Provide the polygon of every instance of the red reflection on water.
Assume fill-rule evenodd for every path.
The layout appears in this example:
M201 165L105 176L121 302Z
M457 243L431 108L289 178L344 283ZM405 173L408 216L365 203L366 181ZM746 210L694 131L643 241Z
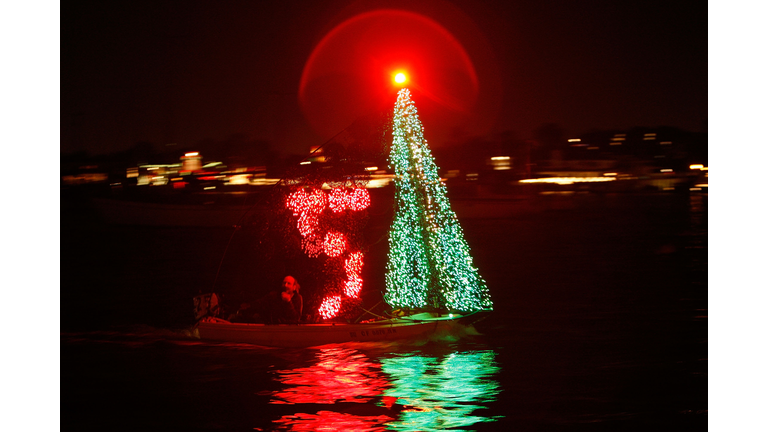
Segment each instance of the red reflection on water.
M285 416L273 422L275 423L288 426L290 431L316 431L320 430L327 431L383 431L387 430L386 422L394 421L394 418L385 415L375 416L361 416L345 413L340 413L332 411L319 411L315 414L298 413L292 416Z
M313 431L317 430L338 431L381 431L386 430L385 422L395 421L401 408L393 405L395 398L381 396L391 386L381 370L381 364L371 361L362 353L354 349L335 346L321 349L317 354L317 363L308 367L277 371L277 380L287 386L284 390L273 392L271 404L302 404L304 411L309 407L305 404L322 404L316 412L299 412L281 417L273 422L292 431Z
M381 365L370 361L365 355L354 349L339 347L322 348L317 355L318 362L312 366L294 369L277 371L279 381L287 386L284 390L273 393L273 398L269 403L280 404L312 403L319 404L333 404L339 402L345 402L366 403L375 397L383 394L390 385L381 370Z

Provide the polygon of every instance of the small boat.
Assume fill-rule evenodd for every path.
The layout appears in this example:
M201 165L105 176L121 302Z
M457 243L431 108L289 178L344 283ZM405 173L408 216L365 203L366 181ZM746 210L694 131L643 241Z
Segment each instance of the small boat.
M348 186L344 171L338 172L342 185L324 193L316 175L302 177L310 183L296 183L282 201L296 220L296 226L302 238L302 249L308 256L317 257L323 254L345 272L346 278L335 276L338 280L327 285L338 292L325 295L316 312L327 322L319 323L268 325L230 322L219 318L218 297L213 293L195 298L197 324L194 335L204 339L278 347L306 347L349 342L371 342L429 338L452 339L472 333L471 325L483 318L493 309L487 286L474 265L455 212L450 208L445 187L441 182L427 144L420 133L423 129L408 90L404 88L398 94L393 125L393 139L390 159L395 168L394 215L390 231L385 293L383 299L394 313L362 322L339 321L344 317L338 315L342 301L360 302L361 274L364 253L347 243L344 226L355 227L356 223L338 222L356 217L370 205L369 193L352 182ZM332 222L319 223L326 218Z
M200 339L276 347L307 347L350 342L373 342L403 340L418 340L433 337L456 337L466 334L468 327L484 317L477 313L463 315L459 314L441 314L433 312L423 312L416 314L398 318L374 320L360 323L279 324L275 325L240 323L234 323L215 317L207 317L199 322L193 334Z

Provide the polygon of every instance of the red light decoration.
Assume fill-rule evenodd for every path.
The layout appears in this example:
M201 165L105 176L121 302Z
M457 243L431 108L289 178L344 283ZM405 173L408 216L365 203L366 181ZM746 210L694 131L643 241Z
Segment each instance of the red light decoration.
M343 188L333 188L329 196L329 206L331 210L335 213L339 213L343 212L346 208L347 195Z
M305 213L319 215L327 207L327 196L320 190L314 190L309 194L305 190L301 189L289 195L287 202L287 207L294 212L294 215L299 215Z
M345 261L345 269L348 277L353 276L359 276L363 265L363 252L355 252L350 254L348 258Z
M325 232L323 221L330 215L325 210L330 209L332 214L339 215L347 210L355 212L365 210L370 204L370 196L367 190L363 188L348 189L344 188L334 188L327 194L318 189L309 191L301 189L289 194L285 205L297 218L297 227L302 237L301 248L309 257L316 258L324 253L331 258L341 258L349 248L347 237L344 233L335 231ZM363 253L358 251L349 254L344 262L347 279L343 282L339 281L340 289L346 298L358 298L361 291L363 282L361 276L363 261ZM329 319L335 317L341 309L343 299L341 295L332 295L324 298L318 311L323 319Z
M318 310L320 314L324 319L328 319L333 318L337 314L341 307L341 296L331 296L324 298L322 303Z
M302 244L302 248L309 257L315 258L319 256L324 252L323 243L319 236L310 236L302 239L301 246Z
M358 277L352 277L345 281L344 292L346 296L353 298L358 298L360 292L362 288L362 279Z
M323 247L324 251L328 256L332 257L336 257L341 255L345 251L347 246L346 238L343 233L334 232L330 232L326 234L325 239L323 243Z
M354 211L361 211L367 208L370 204L370 196L367 189L361 188L356 188L347 194L347 204L350 209Z
M319 222L317 215L312 214L303 212L300 215L298 219L297 226L300 233L304 238L312 234L316 233Z
M361 211L367 208L370 204L370 196L366 188L356 188L350 191L340 188L333 188L328 199L330 209L335 213L340 213L348 209L354 211Z
M345 268L347 277L347 281L345 282L344 291L348 297L357 298L362 288L361 272L363 264L363 253L358 251L350 254L348 258L345 261Z

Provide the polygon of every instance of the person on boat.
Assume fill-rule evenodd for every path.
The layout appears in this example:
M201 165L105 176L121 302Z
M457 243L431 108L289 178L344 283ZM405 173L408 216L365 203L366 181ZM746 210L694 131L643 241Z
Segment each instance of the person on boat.
M271 292L266 298L264 304L267 308L263 316L268 324L294 324L299 322L302 315L303 307L303 298L299 292L300 286L298 282L293 276L288 275L283 280L281 290Z
M299 323L303 309L303 299L299 292L300 286L294 277L289 275L284 278L280 290L272 291L268 294L256 302L255 307L248 303L243 303L237 311L229 316L228 321L238 323L292 324Z

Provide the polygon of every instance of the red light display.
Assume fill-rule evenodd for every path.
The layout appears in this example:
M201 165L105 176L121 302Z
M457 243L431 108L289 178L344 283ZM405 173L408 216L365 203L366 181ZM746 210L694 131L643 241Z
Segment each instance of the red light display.
M323 243L323 247L324 251L327 255L331 257L335 257L339 256L346 250L347 246L346 238L343 234L336 232L330 232L326 234L325 239Z
M348 208L354 211L361 211L367 208L370 204L370 196L367 189L361 188L356 188L347 194L347 200L346 200Z
M333 188L329 196L329 207L334 213L338 213L342 212L347 208L346 203L347 197L344 189L340 188Z
M328 231L324 223L331 218L336 221L334 226L338 226L339 218L346 218L344 211L360 212L370 206L370 195L365 188L334 188L327 194L318 189L310 190L300 189L288 195L286 206L297 218L297 228L302 237L301 244L302 249L309 257L316 258L324 253L331 259L342 259L350 247L347 237L344 232ZM363 263L363 252L349 252L344 262L346 280L338 281L338 291L348 298L358 298L362 288L361 270ZM341 308L343 299L341 295L329 295L324 298L318 311L325 320L335 317Z
M329 319L335 317L341 307L341 296L330 296L323 299L322 303L318 310L321 316L325 319Z
M349 297L354 298L358 298L360 292L362 288L362 279L357 277L353 277L345 281L344 293Z

